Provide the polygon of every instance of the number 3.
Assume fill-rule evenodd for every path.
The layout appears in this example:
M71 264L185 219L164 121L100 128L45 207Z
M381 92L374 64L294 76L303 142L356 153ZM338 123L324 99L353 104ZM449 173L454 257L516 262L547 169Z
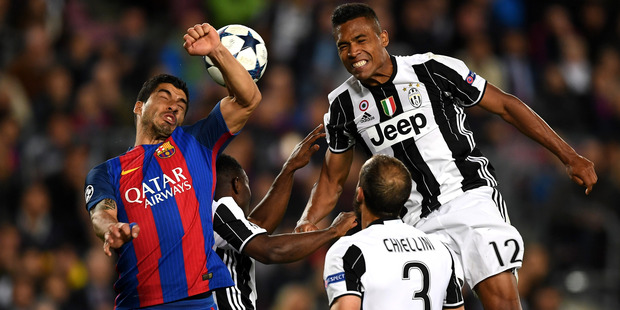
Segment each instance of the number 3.
M422 276L422 289L414 292L412 299L422 299L424 302L424 310L430 310L431 302L430 304L430 299L428 295L429 285L429 271L426 265L420 262L414 261L405 263L403 270L402 280L410 280L409 276L411 269L417 269L421 272Z

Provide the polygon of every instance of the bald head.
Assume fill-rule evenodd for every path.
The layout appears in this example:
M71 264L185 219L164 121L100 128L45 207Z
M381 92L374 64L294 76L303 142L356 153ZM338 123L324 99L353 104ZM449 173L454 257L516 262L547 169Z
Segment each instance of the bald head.
M398 217L402 209L410 194L412 185L411 176L404 164L396 158L385 155L375 155L363 165L360 172L359 185L363 192L364 196L364 201L368 210L378 217Z

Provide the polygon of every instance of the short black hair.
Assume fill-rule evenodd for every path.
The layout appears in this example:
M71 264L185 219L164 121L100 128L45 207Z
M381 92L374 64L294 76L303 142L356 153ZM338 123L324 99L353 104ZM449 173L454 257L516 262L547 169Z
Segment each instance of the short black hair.
M227 182L231 180L235 177L242 175L243 169L239 162L233 157L227 154L222 153L216 161L216 173L217 183L223 182Z
M375 22L378 31L381 32L381 27L377 16L375 12L369 5L362 3L348 3L340 5L336 8L332 14L331 20L332 22L332 30L339 26L349 21L360 17L364 17Z
M159 74L148 79L143 85L137 96L137 101L146 102L150 96L160 84L165 83L170 83L175 87L182 90L185 94L187 98L187 106L189 106L189 91L187 86L185 82L179 78L168 74Z
M410 195L412 184L411 176L405 165L399 160L390 156L380 154L374 156L364 164L361 170L359 183L364 195L364 200L367 207L373 214L382 217L398 217Z

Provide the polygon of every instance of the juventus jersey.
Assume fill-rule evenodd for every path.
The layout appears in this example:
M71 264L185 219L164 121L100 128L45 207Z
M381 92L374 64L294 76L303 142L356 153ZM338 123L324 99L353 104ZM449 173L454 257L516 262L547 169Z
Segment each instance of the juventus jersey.
M340 238L328 251L326 255L324 271L324 280L330 307L339 296L354 295L362 298L362 309L436 309L460 307L464 303L462 294L461 269L456 268L452 256L452 252L435 236L428 235L398 219L386 219L373 222L368 227L353 235Z
M266 233L266 230L248 221L242 210L231 197L224 197L213 203L214 240L215 239L214 249L227 267L236 285L215 291L215 299L218 309L223 310L251 310L256 309L255 260L252 258L242 253L244 247L251 239L260 234Z
M462 61L448 57L428 53L409 56L391 56L394 70L389 80L383 84L367 88L353 76L329 94L330 107L324 118L330 151L341 154L358 144L370 155L385 154L398 158L406 165L412 176L413 184L410 198L402 215L404 221L413 224L443 204L470 189L485 185L497 186L494 169L478 149L466 120L464 108L473 106L481 100L486 86L486 80L472 72Z

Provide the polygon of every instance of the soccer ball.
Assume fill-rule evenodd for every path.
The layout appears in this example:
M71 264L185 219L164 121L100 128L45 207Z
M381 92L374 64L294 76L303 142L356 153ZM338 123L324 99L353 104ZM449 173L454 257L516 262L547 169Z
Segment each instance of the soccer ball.
M237 24L233 24L222 27L217 31L220 37L221 42L242 65L249 73L255 82L259 80L265 71L267 63L267 50L263 39L257 32L246 26ZM207 71L214 81L225 87L225 82L221 72L213 63L209 56L204 56L204 59Z

